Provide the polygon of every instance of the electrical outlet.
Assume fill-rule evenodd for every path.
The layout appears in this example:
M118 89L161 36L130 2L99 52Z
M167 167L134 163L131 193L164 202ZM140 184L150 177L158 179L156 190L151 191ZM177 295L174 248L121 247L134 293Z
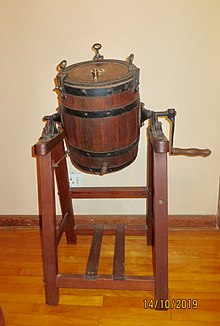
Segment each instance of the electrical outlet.
M69 175L69 186L72 187L83 187L83 175L79 173L70 172Z

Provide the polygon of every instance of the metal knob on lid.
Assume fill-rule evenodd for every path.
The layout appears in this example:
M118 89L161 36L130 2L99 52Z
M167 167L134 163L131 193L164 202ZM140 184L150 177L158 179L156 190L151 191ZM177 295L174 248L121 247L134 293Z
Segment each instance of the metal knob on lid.
M91 70L91 71L94 81L97 81L99 77L99 74L103 72L103 69L99 69L95 68Z

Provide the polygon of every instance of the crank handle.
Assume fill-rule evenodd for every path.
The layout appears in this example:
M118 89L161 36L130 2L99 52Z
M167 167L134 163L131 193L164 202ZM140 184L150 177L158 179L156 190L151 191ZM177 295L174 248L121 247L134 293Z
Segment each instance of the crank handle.
M199 156L206 157L210 155L211 154L211 150L210 149L206 149L190 148L185 148L187 149L181 148L172 148L171 156L172 155L183 155L192 157Z

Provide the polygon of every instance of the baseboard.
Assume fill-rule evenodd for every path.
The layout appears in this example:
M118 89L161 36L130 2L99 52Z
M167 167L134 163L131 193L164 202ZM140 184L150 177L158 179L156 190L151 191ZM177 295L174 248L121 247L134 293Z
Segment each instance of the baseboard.
M174 229L210 229L214 230L219 229L218 220L218 216L212 215L170 215L168 221L169 219L169 228ZM145 225L145 215L78 215L75 216L76 226L81 227L84 225L100 224L113 225L117 224L140 225ZM39 228L39 215L0 215L0 227L6 228L10 227L17 228ZM61 216L57 216L57 222L61 221Z

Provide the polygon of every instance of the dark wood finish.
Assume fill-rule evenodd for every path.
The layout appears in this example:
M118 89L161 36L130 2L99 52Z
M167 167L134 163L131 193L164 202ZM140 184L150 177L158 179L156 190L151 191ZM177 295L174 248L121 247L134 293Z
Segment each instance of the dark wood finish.
M172 151L172 155L179 155L192 156L199 156L206 157L210 155L211 153L212 152L208 149L189 148L173 148Z
M146 215L147 229L147 244L152 246L153 242L153 149L152 145L150 141L149 133L149 129L147 129L147 179L148 195L148 199L146 202L147 208L146 206L147 217Z
M65 114L64 112L65 133L67 138L71 145L78 148L82 150L93 152L108 152L124 148L135 141L139 136L139 130L132 125L138 124L138 116L139 112L138 108L137 108L124 115L122 115L111 117L93 119L87 118L81 118ZM125 116L131 112L131 114L128 121L125 120ZM100 141L100 137L102 137L102 141ZM81 164L84 164L82 160ZM130 131L129 129L133 127Z
M104 97L106 98L100 97L86 97L76 96L69 94L65 94L65 98L62 98L62 105L69 108L74 108L74 110L82 111L94 111L94 109L96 109L100 111L107 110L110 108L115 108L124 106L138 98L139 97L135 97L133 92L130 88L128 91L121 92L120 94L116 94L109 96Z
M151 144L153 148L154 152L159 153L165 153L169 152L169 143L168 139L164 135L160 137L155 137L149 129L148 136L150 139Z
M59 287L66 287L89 288L151 290L155 288L155 299L164 300L168 299L168 248L167 244L168 236L167 177L167 152L169 148L169 144L165 137L155 138L149 130L149 143L148 149L149 153L148 164L149 165L147 174L149 191L144 187L114 187L73 189L69 189L67 169L63 141L62 136L59 142L54 142L53 139L47 142L47 150L51 150L45 155L39 155L47 151L41 150L38 143L38 153L37 157L38 167L39 198L42 229L42 247L45 287L46 304L55 305L59 302ZM150 244L152 245L153 257L153 275L146 277L131 276L124 275L124 255L125 235L133 230L128 226L120 225L115 232L115 225L113 228L116 235L115 250L113 268L113 275L98 275L98 266L103 232L103 226L97 225L91 230L87 224L87 230L93 233L93 238L85 275L66 274L68 275L59 274L58 265L57 245L64 231L66 232L68 243L76 243L76 236L74 230L74 218L72 206L70 198L146 198L150 194L150 201L147 212L147 222L149 230ZM56 176L62 212L62 219L57 232L57 225L55 207L54 180L54 172ZM146 233L146 225L135 232ZM111 232L110 228L107 228L106 233Z
M125 235L128 236L135 235L139 235L146 236L146 225L124 225L125 229ZM79 235L93 235L95 225L83 225L79 226L76 226L76 234ZM116 225L112 224L106 224L104 229L103 232L104 235L111 235L115 236L116 232Z
M168 204L167 181L167 157L166 153L154 153L153 179L154 193L154 204L153 208L154 214L154 229L153 254L153 266L155 278L155 299L158 300L162 299L164 300L168 299Z
M74 228L75 226L73 209L72 202L69 197L69 184L67 168L67 164L65 159L65 152L64 145L63 141L58 144L57 145L53 153L53 159L55 163L60 162L57 164L55 164L55 172L60 203L62 213L63 217L66 215L66 226L64 230L65 230L67 241L68 244L72 244L76 243L76 236L74 232Z
M56 278L58 271L57 243L56 228L55 196L54 187L54 175L52 165L52 154L51 152L44 156L37 156L38 170L39 200L41 221L41 228L42 250L43 266L45 287L45 291L46 303L53 305L57 304L59 300L59 291L56 285Z
M65 231L68 244L69 243L76 243L76 236L74 230L74 220L72 203L68 195L69 187L67 168L65 157L65 153L63 141L64 133L62 132L46 142L39 142L34 146L35 154L37 158L38 184L39 186L39 202L41 221L42 249L43 265L44 270L45 290L46 304L55 305L59 302L59 291L56 287L56 278L58 271L58 265L57 246L62 236ZM54 168L56 176L61 208L63 216L57 231L56 211L55 206L55 195L54 172Z
M100 97L87 97L83 96L67 95L67 98L61 98L61 104L67 107L71 111L67 112L62 108L62 114L66 138L71 154L73 164L79 167L86 172L93 173L95 171L87 171L88 168L101 170L102 166L107 166L108 169L115 168L121 169L123 165L130 164L136 157L138 149L138 143L132 148L127 149L126 151L115 156L110 154L103 157L94 157L91 155L84 155L80 152L72 151L71 146L86 152L99 153L107 153L124 149L138 140L140 133L140 104L139 93L130 90L119 94ZM108 111L120 108L124 106L129 105L136 101L135 107L128 112L102 118L89 118L76 116L70 114L72 110L92 112ZM99 141L101 136L102 141Z
M217 212L217 224L220 229L220 178L219 180L219 186L218 197Z
M97 275L99 262L101 246L103 233L103 225L96 225L95 228L91 246L85 274L87 279L96 279Z
M138 276L132 277L134 276L128 276L123 280L116 280L118 281L112 279L112 275L103 275L105 276L100 275L95 281L92 281L85 279L84 275L76 274L78 275L70 274L59 274L57 277L57 287L67 288L72 287L70 288L74 288L95 289L100 289L123 290L137 290L144 291L142 290L150 291L154 291L154 286L155 280L153 276Z
M124 273L125 253L125 226L123 225L117 225L115 241L114 257L113 264L113 279L116 280L124 280Z
M57 229L57 246L58 246L62 236L65 231L66 231L67 225L68 212L66 212L66 213L62 218Z
M59 133L51 139L49 139L46 141L41 141L41 140L36 143L32 148L32 152L33 156L43 156L48 154L55 146L61 142L62 142L62 139L64 139L64 131L61 129Z
M145 187L81 187L83 188L80 187L76 188L70 188L69 192L70 198L146 198L147 196L147 188Z

